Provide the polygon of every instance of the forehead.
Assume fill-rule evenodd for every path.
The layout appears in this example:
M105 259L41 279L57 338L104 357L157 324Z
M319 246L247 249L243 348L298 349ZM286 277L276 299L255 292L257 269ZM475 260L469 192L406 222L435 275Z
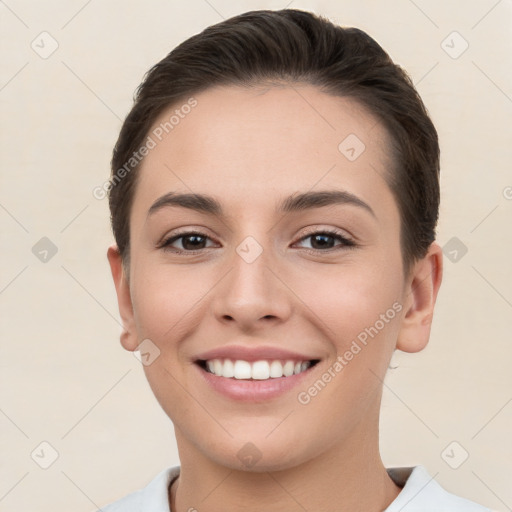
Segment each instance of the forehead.
M148 208L155 199L169 191L207 193L235 206L264 206L270 199L286 195L294 191L305 191L315 188L341 188L365 197L368 202L391 198L385 178L391 165L388 154L389 138L385 129L369 111L353 99L328 95L308 84L280 85L244 87L226 86L211 88L169 108L157 119L148 135L154 142L154 146L142 162L134 204Z

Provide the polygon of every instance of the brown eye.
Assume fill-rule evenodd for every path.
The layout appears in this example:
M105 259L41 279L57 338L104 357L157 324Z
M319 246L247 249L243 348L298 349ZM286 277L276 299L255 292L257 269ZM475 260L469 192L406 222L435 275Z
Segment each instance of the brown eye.
M203 233L195 232L189 232L173 236L165 240L161 245L162 249L177 252L191 252L207 248L206 244L210 238ZM177 242L178 246L175 246Z
M335 239L332 235L322 234L310 235L312 248L317 249L321 249L330 248L334 247L335 243Z
M180 237L182 240L182 245L184 249L191 250L200 249L204 248L206 242L206 238L200 235L189 235Z
M319 231L307 235L300 240L300 242L310 239L310 247L305 247L306 249L310 248L317 251L322 251L332 249L355 246L354 242L338 232L330 231Z

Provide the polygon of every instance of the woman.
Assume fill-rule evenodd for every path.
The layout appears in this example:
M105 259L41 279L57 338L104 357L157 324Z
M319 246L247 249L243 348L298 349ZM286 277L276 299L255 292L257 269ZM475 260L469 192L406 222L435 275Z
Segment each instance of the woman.
M371 37L356 28L341 28L320 17L298 10L248 12L213 26L185 41L149 71L138 91L135 103L124 123L113 156L109 196L115 243L107 250L124 327L120 342L129 351L139 351L150 386L174 425L181 465L162 472L144 489L102 509L108 511L300 511L484 511L488 509L444 491L422 466L385 469L379 453L378 424L383 382L394 349L417 353L428 343L434 307L442 276L442 250L434 240L439 206L439 151L437 133L408 76Z

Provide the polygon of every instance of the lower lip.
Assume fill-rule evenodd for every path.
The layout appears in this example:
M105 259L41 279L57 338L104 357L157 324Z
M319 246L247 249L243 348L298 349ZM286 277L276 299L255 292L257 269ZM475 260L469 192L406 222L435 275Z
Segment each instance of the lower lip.
M290 390L299 384L318 364L298 374L287 377L276 378L272 378L265 380L246 380L220 377L205 370L198 365L195 365L203 378L214 390L232 399L241 401L252 402L258 402L270 400L276 398Z

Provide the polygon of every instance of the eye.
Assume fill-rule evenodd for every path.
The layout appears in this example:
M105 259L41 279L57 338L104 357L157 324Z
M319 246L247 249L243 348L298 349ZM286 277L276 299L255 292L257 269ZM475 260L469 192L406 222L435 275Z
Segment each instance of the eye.
M206 234L199 232L185 232L173 236L164 240L159 247L167 251L176 252L193 252L207 248L206 244L208 240L212 241ZM177 242L181 247L175 247Z
M166 251L178 253L194 253L210 247L215 246L211 238L204 233L198 231L178 233L163 240L159 247ZM329 230L323 230L310 233L299 240L299 244L304 242L310 240L310 247L302 247L312 252L323 252L351 247L355 247L356 243L348 238L343 234L337 231Z
M327 230L312 232L299 240L299 243L311 239L310 247L304 247L307 249L311 248L315 251L324 251L332 249L339 249L356 246L355 242L349 239L343 234L337 231ZM337 240L339 243L335 244Z

